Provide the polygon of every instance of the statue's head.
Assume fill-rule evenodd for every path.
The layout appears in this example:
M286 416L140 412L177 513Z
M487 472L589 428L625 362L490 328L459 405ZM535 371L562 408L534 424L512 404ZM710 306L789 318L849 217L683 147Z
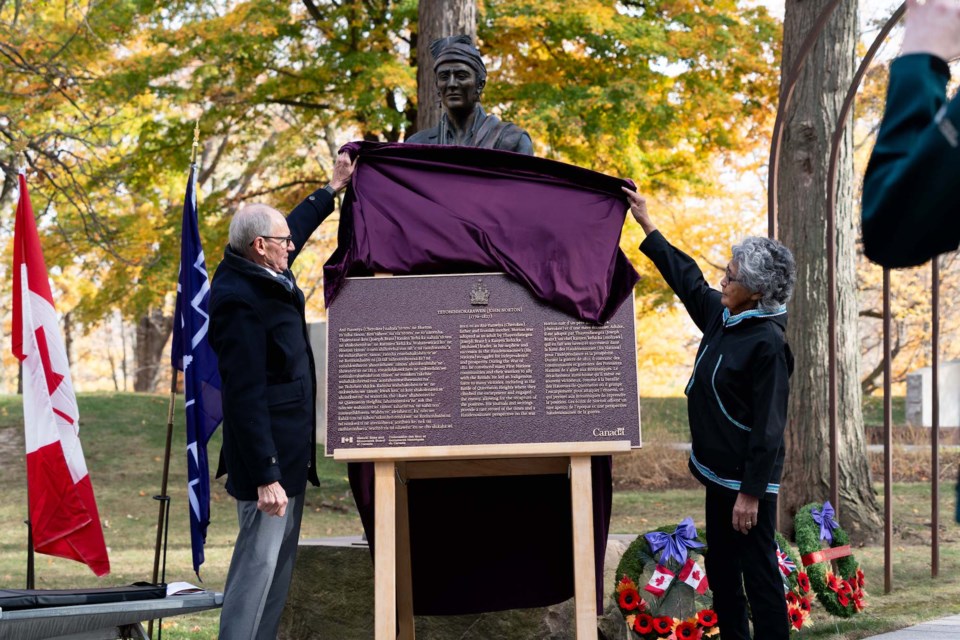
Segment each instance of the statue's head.
M479 52L474 46L471 37L463 34L435 40L429 47L434 57L434 67L441 101L446 111L471 111L479 101L486 81L486 69Z

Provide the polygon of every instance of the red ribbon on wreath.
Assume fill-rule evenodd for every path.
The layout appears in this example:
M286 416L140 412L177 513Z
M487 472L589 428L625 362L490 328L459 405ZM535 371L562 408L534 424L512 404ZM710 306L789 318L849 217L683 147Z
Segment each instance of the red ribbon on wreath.
M851 555L851 550L849 545L843 545L809 553L802 556L801 561L805 567L814 564L822 562L826 562Z

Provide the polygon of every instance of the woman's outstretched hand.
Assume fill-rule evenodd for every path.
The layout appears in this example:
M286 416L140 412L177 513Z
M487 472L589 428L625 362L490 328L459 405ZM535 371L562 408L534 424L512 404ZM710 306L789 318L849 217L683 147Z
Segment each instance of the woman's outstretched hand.
M647 207L645 198L635 191L622 187L622 189L626 196L629 204L631 213L642 228L645 234L648 235L657 229L651 220L647 211Z

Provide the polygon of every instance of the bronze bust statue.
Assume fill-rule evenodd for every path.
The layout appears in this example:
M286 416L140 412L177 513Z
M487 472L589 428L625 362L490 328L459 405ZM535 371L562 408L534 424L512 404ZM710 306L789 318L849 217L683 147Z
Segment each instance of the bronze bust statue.
M532 141L528 133L515 124L502 121L495 116L486 114L479 102L486 80L486 69L479 52L468 35L456 35L436 40L429 46L434 58L434 66L443 112L438 126L415 133L405 142L419 144L458 145L503 150L533 155Z

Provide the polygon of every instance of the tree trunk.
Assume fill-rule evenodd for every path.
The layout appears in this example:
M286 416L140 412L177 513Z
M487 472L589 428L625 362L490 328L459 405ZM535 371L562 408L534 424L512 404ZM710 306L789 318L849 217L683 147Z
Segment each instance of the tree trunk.
M120 361L123 384L122 390L127 393L129 385L128 366L128 360L126 348L127 344L127 337L126 324L121 316L119 321L120 325L121 347L122 356Z
M72 316L72 312L69 312L64 315L63 320L64 345L68 366L72 366L73 327Z
M138 322L136 334L135 355L136 363L134 385L134 392L152 392L156 390L156 386L165 346L173 327L173 316L164 316L161 309L152 308Z
M426 129L438 125L441 109L435 76L433 70L433 57L429 49L430 43L439 38L460 34L468 34L476 41L477 23L476 25L477 7L476 0L420 0L418 7L417 60L418 106L416 130ZM408 137L416 131L407 131Z
M785 125L778 199L780 239L794 252L798 268L796 289L790 308L788 338L796 358L796 368L792 379L781 507L785 522L790 522L798 508L809 502L824 502L830 495L828 336L828 282L826 234L828 170L831 138L854 72L857 25L857 0L843 0L809 55L797 87ZM865 541L879 534L882 523L870 479L862 415L855 248L856 235L852 159L852 128L848 125L842 146L838 174L836 239L837 273L838 451L839 469L838 484L840 521L856 541ZM801 43L828 0L786 0L782 72L785 76L799 53Z

